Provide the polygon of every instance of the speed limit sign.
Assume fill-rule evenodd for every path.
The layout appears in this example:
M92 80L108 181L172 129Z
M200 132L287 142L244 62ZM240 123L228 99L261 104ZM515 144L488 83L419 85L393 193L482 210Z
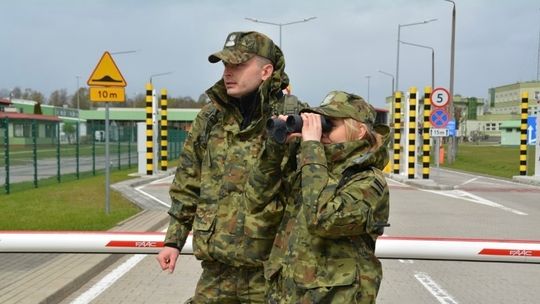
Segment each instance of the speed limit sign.
M430 98L431 104L436 107L445 107L450 100L450 95L448 91L444 88L437 88L433 90L433 91Z

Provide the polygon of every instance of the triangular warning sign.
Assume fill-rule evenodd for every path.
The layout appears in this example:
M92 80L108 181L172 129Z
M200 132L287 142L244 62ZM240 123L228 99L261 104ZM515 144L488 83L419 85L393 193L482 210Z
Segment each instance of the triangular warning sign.
M127 84L120 71L116 65L114 61L109 52L106 51L101 58L87 82L88 86L104 86L125 87Z

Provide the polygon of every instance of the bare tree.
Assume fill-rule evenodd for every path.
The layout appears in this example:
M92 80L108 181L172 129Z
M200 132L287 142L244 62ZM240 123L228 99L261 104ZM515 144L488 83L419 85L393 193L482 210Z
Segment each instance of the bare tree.
M67 96L67 92L66 89L59 89L61 90L56 90L52 92L49 98L49 104L54 106L63 107L63 106L68 104L67 100L68 100Z

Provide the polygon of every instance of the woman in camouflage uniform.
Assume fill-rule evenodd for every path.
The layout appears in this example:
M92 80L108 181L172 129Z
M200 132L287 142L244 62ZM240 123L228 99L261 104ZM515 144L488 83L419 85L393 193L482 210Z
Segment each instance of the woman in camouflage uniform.
M382 170L388 161L387 144L389 129L385 124L374 127L376 113L373 107L364 101L361 97L343 92L331 92L320 106L301 114L303 122L297 172L289 181L292 190L287 197L286 209L268 261L265 264L265 277L268 281L268 303L374 303L382 278L381 264L374 254L376 240L386 225L389 213L389 191ZM260 164L251 173L249 183L260 190L265 182L267 191L284 192L288 187L276 178L279 174L279 159L285 148L268 139ZM333 126L331 131L322 133L320 115L329 118ZM247 195L257 195L248 191Z

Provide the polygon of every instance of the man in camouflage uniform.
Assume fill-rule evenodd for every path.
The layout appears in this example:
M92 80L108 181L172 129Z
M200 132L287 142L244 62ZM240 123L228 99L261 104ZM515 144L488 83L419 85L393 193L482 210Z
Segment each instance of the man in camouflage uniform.
M312 113L302 114L303 121L302 138L297 172L291 176L292 189L289 193L284 216L274 243L269 260L265 264L265 278L269 280L268 303L374 303L382 278L382 266L374 254L376 238L383 233L389 214L389 189L382 171L388 160L387 144L389 139L389 127L384 125L374 126L376 113L373 107L365 102L361 97L343 92L331 92L318 108L307 110L329 118L334 127L327 133L322 133L320 116ZM285 152L285 148L269 139L260 162L251 173L246 188L248 197L257 200L279 190L280 160ZM347 122L360 127L346 132Z
M263 275L263 261L267 260L283 211L283 205L273 195L251 205L246 204L242 197L249 170L259 157L266 138L264 130L266 120L274 114L283 113L284 101L282 90L287 87L289 80L284 70L285 64L282 52L268 37L257 32L236 32L229 34L222 50L209 56L210 63L222 61L224 65L223 78L206 91L212 102L201 110L194 122L185 144L170 192L172 203L169 213L171 218L165 240L165 248L159 253L157 258L163 270L173 271L180 251L189 233L193 229L193 254L202 261L203 272L196 287L196 292L190 303L265 303L265 281Z

